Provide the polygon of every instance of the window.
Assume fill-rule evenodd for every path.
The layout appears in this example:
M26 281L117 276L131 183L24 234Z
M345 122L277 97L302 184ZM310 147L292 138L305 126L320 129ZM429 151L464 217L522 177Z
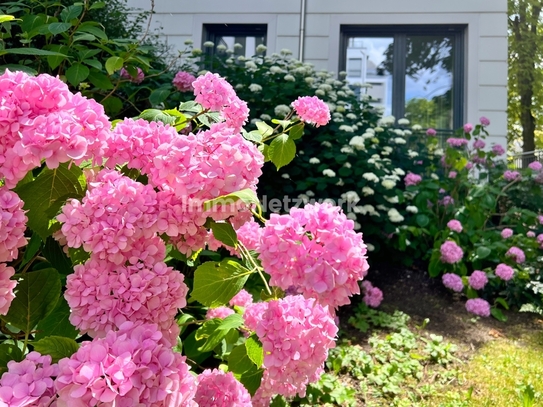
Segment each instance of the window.
M215 45L214 49L208 50L211 54L218 52L217 46L222 45L229 49L234 51L234 55L241 56L250 57L256 54L256 47L259 45L266 45L267 28L267 24L204 24L203 29L203 41L212 41ZM241 44L243 47L234 47L234 44Z
M365 26L341 25L343 58L340 64L340 70L347 71L347 80L352 83L360 82L372 85L360 91L372 97L372 103L383 108L385 115L393 115L398 118L406 117L414 124L449 131L463 125L463 33L466 26ZM359 65L352 64L356 59L361 61Z

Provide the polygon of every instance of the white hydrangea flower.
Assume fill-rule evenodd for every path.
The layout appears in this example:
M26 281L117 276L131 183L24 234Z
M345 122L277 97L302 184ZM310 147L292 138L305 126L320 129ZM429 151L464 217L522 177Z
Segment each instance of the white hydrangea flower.
M409 125L410 123L410 121L406 118L401 118L398 120L398 124L404 126Z
M383 128L379 126L377 127L375 127L374 130L375 133L379 133L384 132L384 128Z
M254 125L258 122L262 121L257 118L254 118L250 120L250 123Z
M299 150L298 153L300 155L304 155L305 154L303 150Z
M344 131L350 133L354 132L354 130L352 126L344 125L339 126L339 128L340 131Z
M260 44L256 47L256 53L264 53L267 49L266 45Z
M355 213L359 213L363 215L368 215L372 216L375 215L379 216L377 212L373 206L369 204L365 204L367 205L359 206L355 206L353 209Z
M246 60L245 56L241 55L237 57L237 60L241 62L244 62Z
M340 90L338 91L337 92L337 96L341 97L345 97L347 96L345 92Z
M384 211L385 212L389 210L389 208L384 205L380 204L379 206L378 204L376 208L381 211Z
M374 190L371 188L367 186L365 186L362 188L362 192L364 196L369 196L374 194Z
M203 43L203 47L207 48L211 48L215 46L215 44L211 41L207 41Z
M290 179L290 178L289 174L285 173L284 173L280 176L285 179Z
M414 158L420 155L419 154L419 153L415 151L411 150L408 150L408 153L407 153L410 158Z
M339 186L343 186L344 184L343 178L342 180L341 177L335 185ZM335 202L331 201L332 204L335 204L333 203Z
M406 211L411 213L416 214L418 213L418 208L416 206L410 205L406 207Z
M192 51L192 55L195 56L199 56L203 54L203 51L202 50L198 48L194 48Z
M397 184L393 181L389 179L386 179L381 182L381 184L382 186L387 189L391 189L395 187L396 185Z
M232 64L234 63L234 59L233 58L229 58L224 61L228 64ZM243 87L243 84L238 84L237 86L236 84L236 89L238 85L242 85L240 86Z
M406 129L405 131L404 129L404 136L411 136L412 134L412 132L411 131Z
M351 212L350 212L346 214L347 219L354 220L358 219L357 218L356 214Z
M338 105L335 110L338 112L345 112L346 110L344 106L342 105Z
M361 137L364 139L370 139L374 138L374 134L366 132L367 133L364 133Z
M325 95L325 91L321 90L322 89L318 89L316 90L315 91L315 95L319 96L323 96Z
M364 138L360 136L353 136L349 142L349 145L353 147L358 150L363 150L365 149Z
M392 170L393 174L400 176L404 176L405 175L405 171L403 169L399 168L396 168Z
M284 48L282 49L281 49L280 53L283 55L287 56L288 55L292 55L292 51L290 49Z
M347 162L346 161L343 165L343 167L351 169L350 168L352 167L351 163Z
M249 90L252 92L257 93L263 90L261 85L252 83L252 84L249 85Z
M396 129L395 128L394 133L399 136L404 136L404 131L400 129Z
M400 180L400 177L398 175L394 174L390 175L386 175L382 178L387 180L391 180L395 182L396 182Z
M234 49L243 49L243 45L240 43L235 43L234 45Z
M307 204L309 201L309 197L307 195L303 194L299 194L298 197L298 199L302 200L304 204Z
M216 45L218 46L216 47L217 51L226 51L227 49L226 45L222 44L218 44L220 45Z
M367 251L369 252L371 252L375 251L375 246L369 243L366 243Z
M278 66L274 65L269 68L269 71L274 74L279 73L283 73L283 69Z
M282 118L286 117L290 112L291 110L289 106L282 104L275 106L274 111L275 115Z
M355 120L357 119L357 115L356 115L353 113L349 113L346 115L346 119L347 118L351 120Z
M320 164L320 160L316 157L313 157L309 159L309 163L312 164Z
M208 71L206 70L202 70L198 72L197 75L197 76L201 76L206 74Z
M306 190L306 195L309 197L314 197L315 195L315 193L313 191L309 190L307 192Z
M256 70L257 68L256 62L249 60L245 62L245 68L249 70Z
M444 150L441 148L439 148L435 150L434 154L437 156L443 156L444 154Z
M408 200L410 200L414 198L417 194L419 192L405 191L404 193L404 197Z
M400 137L398 137L393 139L396 144L406 144L406 140Z
M322 145L329 148L333 146L332 145L329 141L325 140L326 141L321 142L321 146Z
M188 39L184 41L184 44L187 45L191 45L193 44L193 40L192 39Z
M437 174L433 173L430 175L432 179L437 180L439 180L439 176Z
M394 124L396 120L394 116L390 115L391 116L385 116L381 118L378 122L379 126L389 126L394 125Z
M354 152L353 148L352 148L349 146L343 146L340 150L341 153L348 154L353 154Z
M363 178L369 181L371 181L375 183L379 182L379 180L378 176L373 173L367 172L362 175Z
M235 85L235 89L240 90L238 89L242 89L246 86L244 84L240 83Z
M396 204L399 202L399 197L395 195L395 196L392 197L384 196L385 200L387 200L389 203Z
M295 82L295 77L293 76L294 75L288 74L284 76L284 80L287 81L291 82Z
M329 169L324 169L322 173L324 176L331 177L335 177L336 175L336 174L333 170Z
M394 223L398 223L403 221L405 219L404 218L395 208L391 208L387 213L388 216L390 221Z
M354 230L360 230L361 228L361 224L355 221L353 227Z
M263 114L259 117L264 121L269 121L271 120L271 116L267 114Z
M358 194L354 191L348 191L348 192L341 194L341 198L349 202L355 203L361 200Z
M304 78L305 82L311 85L312 84L314 83L316 79L313 77L308 77Z

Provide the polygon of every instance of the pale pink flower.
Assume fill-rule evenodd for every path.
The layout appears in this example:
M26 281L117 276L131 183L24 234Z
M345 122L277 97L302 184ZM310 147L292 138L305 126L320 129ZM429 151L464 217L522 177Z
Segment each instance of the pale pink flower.
M509 228L505 228L501 231L501 235L503 239L507 239L511 237L513 234L513 230Z
M378 288L373 286L369 281L366 280L361 283L364 295L363 298L364 303L369 306L375 308L379 307L383 299L383 295L382 291Z
M442 277L442 281L445 287L446 287L456 292L460 292L463 290L464 286L463 282L461 277L456 274L452 273L445 273Z
M449 138L445 141L452 147L462 147L466 146L469 142L469 140L462 138Z
M243 289L235 295L229 302L229 305L233 307L237 306L245 308L252 304L253 302L253 298L251 294L249 293L244 289Z
M484 116L481 116L479 120L482 126L486 126L490 125L490 120Z
M471 299L467 300L465 306L467 311L471 313L479 316L486 317L490 316L490 304L485 300L478 298L474 298L476 299Z
M482 139L478 139L474 141L473 146L474 149L482 149L484 148L486 144L485 143Z
M514 274L514 269L511 267L505 264L501 263L496 267L495 274L501 279L505 281L511 280L513 278Z
M317 127L327 124L330 120L330 108L321 100L315 96L303 96L291 103L301 121L308 123L313 124Z
M215 319L213 318L223 319L230 315L234 314L235 312L234 310L228 307L224 306L220 306L215 308L211 308L206 312L205 319Z
M431 128L429 128L428 130L427 128L426 134L431 137L432 137L436 136L437 132L435 129Z
M541 170L543 167L543 166L540 162L536 161L533 161L527 166L534 171L541 171Z
M17 259L19 254L19 248L23 247L27 244L27 240L24 235L28 219L23 208L24 203L15 192L8 190L4 185L0 189L0 262L7 262Z
M519 264L524 262L525 260L525 254L523 250L515 246L513 246L506 252L506 256L511 257L515 262Z
M448 175L448 178L453 179L455 179L457 176L457 172L455 171L450 171Z
M470 133L473 129L473 125L470 123L466 123L465 125L464 123L463 129L465 133Z
M132 76L128 71L128 70L123 67L120 71L119 73L122 78L128 80L133 83L138 84L139 84L144 80L145 76L144 72L141 68L137 67L136 70L137 71L135 76Z
M231 372L226 373L218 369L207 369L198 375L197 380L198 383L195 397L194 399L199 407L252 407L251 396L242 384L237 380Z
M517 171L506 170L503 175L505 180L510 182L513 181L517 180L521 178L521 174Z
M180 71L176 73L176 74L172 82L174 87L181 92L193 91L193 83L196 79L196 77L188 72Z
M405 186L417 185L418 184L422 181L422 177L420 175L409 172L408 172L404 179Z
M15 269L9 266L4 263L0 263L0 315L6 315L15 296L13 290L17 284L17 280L11 280L11 278L15 273Z
M453 219L454 220L450 220L447 224L447 227L451 230L458 233L462 232L463 228L461 222L457 220Z
M531 231L528 231L526 234L527 237L531 238L535 237L535 232Z
M464 254L462 248L458 246L455 242L451 240L447 240L441 245L440 249L441 257L441 261L445 263L452 264L459 262L462 258Z
M488 279L486 275L487 274L482 271L478 270L475 270L469 277L469 284L473 289L478 290L483 289L486 284L488 283Z
M505 149L500 145L497 144L492 147L492 152L496 155L503 155L505 153Z

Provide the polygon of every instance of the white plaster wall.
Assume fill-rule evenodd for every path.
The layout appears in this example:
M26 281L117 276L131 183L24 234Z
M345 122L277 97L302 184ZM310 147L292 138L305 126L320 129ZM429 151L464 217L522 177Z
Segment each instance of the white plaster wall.
M376 25L411 24L466 24L465 49L465 97L464 116L467 121L476 123L483 114L491 120L489 131L492 136L490 142L499 142L504 144L507 126L506 106L507 102L507 0L381 0L377 1L343 0L306 0L304 61L313 63L318 69L338 70L340 54L340 26L344 24ZM208 23L265 23L268 27L268 52L278 52L284 48L290 48L298 59L301 0L155 0L154 27L161 26L168 43L175 49L184 49L184 40L191 38L196 46L202 43L202 25ZM128 0L128 6L150 9L151 0Z

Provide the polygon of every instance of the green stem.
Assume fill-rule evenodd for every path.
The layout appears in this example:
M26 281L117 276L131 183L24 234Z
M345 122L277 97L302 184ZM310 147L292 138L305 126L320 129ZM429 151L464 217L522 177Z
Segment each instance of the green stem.
M273 294L263 273L263 270L261 266L257 265L254 261L247 248L240 242L238 242L238 243L242 256L246 258L247 261L251 264L254 269L256 269L262 280L265 286L265 288L267 292L270 296L273 295Z

